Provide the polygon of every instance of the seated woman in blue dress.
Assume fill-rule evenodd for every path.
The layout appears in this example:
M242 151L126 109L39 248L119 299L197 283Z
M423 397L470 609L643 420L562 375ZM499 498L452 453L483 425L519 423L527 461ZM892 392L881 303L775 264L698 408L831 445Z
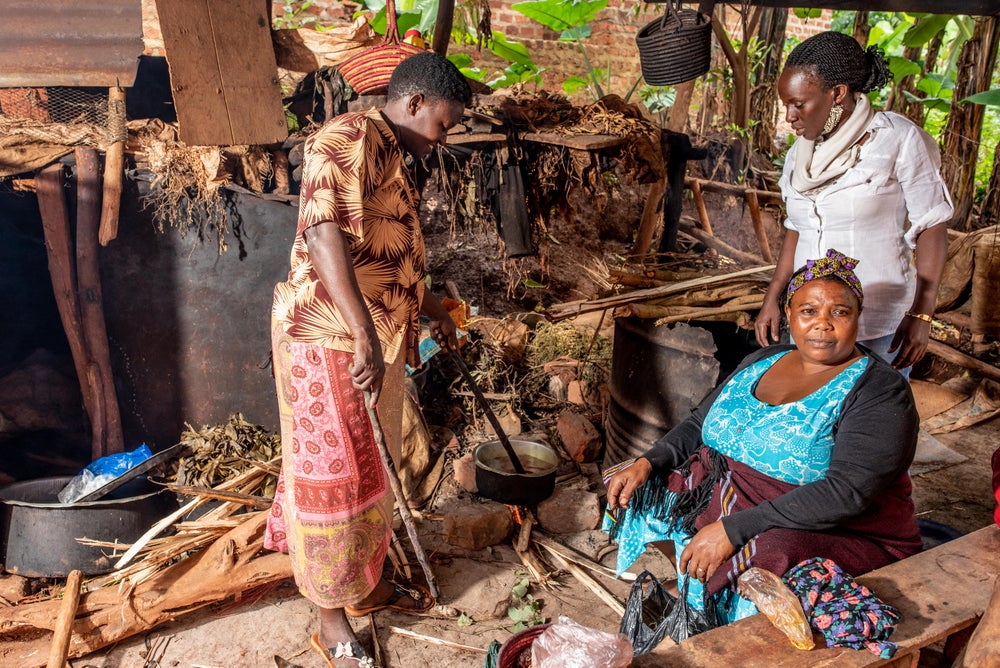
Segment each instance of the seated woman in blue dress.
M908 469L914 456L919 420L908 383L893 367L855 342L863 298L862 288L853 270L857 262L831 249L825 258L809 262L794 274L787 289L785 311L794 345L774 345L754 353L685 420L660 439L640 458L615 466L605 474L609 511L618 520L609 527L619 546L617 570L621 573L654 541L674 541L679 582L688 581L688 602L701 611L705 587L724 624L757 612L751 603L734 592L738 576L753 565L781 575L800 562L815 557L831 558L847 573L855 576L919 552L922 546L914 513Z

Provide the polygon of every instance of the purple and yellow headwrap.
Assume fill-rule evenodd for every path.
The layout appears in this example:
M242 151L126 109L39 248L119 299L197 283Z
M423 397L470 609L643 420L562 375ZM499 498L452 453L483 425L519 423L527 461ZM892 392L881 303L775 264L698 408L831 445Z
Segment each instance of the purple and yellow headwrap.
M839 279L856 295L859 303L859 310L863 302L864 298L861 284L854 271L858 261L845 255L834 249L828 249L826 257L814 260L807 260L806 264L795 272L789 282L786 294L786 303L790 303L792 296L796 291L808 283L819 278L832 277Z

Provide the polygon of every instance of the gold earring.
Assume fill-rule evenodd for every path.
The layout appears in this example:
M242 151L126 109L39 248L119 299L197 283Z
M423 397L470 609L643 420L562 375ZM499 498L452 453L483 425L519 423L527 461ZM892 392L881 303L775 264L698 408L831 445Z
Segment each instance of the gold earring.
M828 118L824 125L822 134L825 135L830 134L839 124L843 115L844 109L842 103L835 103L831 108Z

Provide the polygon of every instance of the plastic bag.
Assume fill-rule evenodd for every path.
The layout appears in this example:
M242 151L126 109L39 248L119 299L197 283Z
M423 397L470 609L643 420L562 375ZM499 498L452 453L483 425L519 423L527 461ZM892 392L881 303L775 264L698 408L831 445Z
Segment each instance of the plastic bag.
M714 601L706 589L704 613L691 608L687 600L688 578L684 578L679 597L675 597L664 588L657 578L647 571L643 571L633 583L625 608L620 630L632 643L636 656L650 652L668 635L677 643L689 637L718 626L718 621Z
M631 664L633 657L633 648L627 636L602 631L581 625L566 616L560 616L557 623L553 624L534 640L531 647L531 665L535 668L626 668Z
M808 651L815 646L809 621L797 596L787 587L779 576L760 568L752 567L738 577L740 594L751 600L761 613L765 615L774 626L785 634L796 648Z
M71 504L90 493L98 489L152 456L150 449L145 443L129 452L111 454L96 460L79 472L58 494L59 501L64 504Z

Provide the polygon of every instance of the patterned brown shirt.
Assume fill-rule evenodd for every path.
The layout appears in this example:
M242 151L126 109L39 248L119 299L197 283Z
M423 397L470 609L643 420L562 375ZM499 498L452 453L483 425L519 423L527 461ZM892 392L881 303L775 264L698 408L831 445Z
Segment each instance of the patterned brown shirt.
M333 222L347 238L359 287L373 319L387 365L394 361L402 348L405 355L415 346L425 273L425 249L417 213L419 196L413 185L397 141L378 110L362 113L347 113L334 118L306 140L297 230L291 253L291 268L287 281L276 285L272 315L294 339L341 351L353 352L353 339L348 326L316 272L303 235L305 230L318 223Z

